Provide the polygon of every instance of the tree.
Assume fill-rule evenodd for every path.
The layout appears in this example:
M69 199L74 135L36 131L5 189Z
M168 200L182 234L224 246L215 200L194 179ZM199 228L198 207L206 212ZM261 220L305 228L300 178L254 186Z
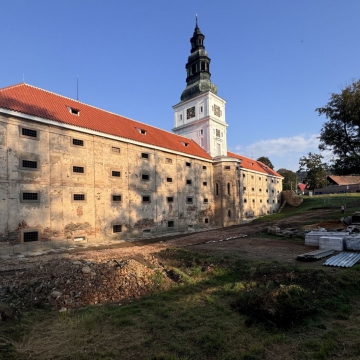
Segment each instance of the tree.
M260 157L256 160L261 162L270 168L273 169L274 167L269 158L264 156L262 156Z
M324 157L320 154L316 154L309 152L306 158L305 156L300 158L299 162L300 168L299 166L299 171L303 171L303 170L307 171L307 176L305 180L308 185L310 189L314 189L319 188L326 186L327 182L326 178L328 169L328 165L322 161Z
M297 185L297 177L296 173L290 170L284 168L280 168L282 169L277 170L277 174L278 173L284 177L283 182L283 190L292 190L296 191Z
M320 139L319 150L330 150L334 156L332 160L332 167L335 174L342 175L360 173L360 79L347 86L338 94L333 93L329 101L324 107L315 109L321 115L325 115L328 120L322 127L319 139Z

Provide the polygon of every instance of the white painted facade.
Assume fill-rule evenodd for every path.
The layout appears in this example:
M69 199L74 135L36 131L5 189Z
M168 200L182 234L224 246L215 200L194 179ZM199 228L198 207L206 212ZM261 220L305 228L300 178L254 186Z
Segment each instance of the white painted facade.
M227 134L226 113L225 109L226 101L213 93L209 91L204 93L200 94L193 98L173 106L174 112L174 128L172 129L174 133L191 139L197 143L208 153L213 157L222 156L227 156Z

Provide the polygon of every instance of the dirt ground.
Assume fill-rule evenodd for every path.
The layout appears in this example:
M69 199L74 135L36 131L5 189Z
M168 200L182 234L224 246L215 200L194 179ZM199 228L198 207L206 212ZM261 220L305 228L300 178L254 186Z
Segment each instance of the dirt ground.
M231 227L189 234L126 242L106 247L95 247L79 248L55 254L48 254L34 257L14 258L0 262L0 274L11 273L15 271L25 271L49 261L63 260L78 261L87 261L99 263L115 259L135 259L139 261L150 254L156 253L170 246L188 247L193 250L210 253L232 253L236 252L242 254L246 258L256 260L266 259L312 267L322 266L323 261L309 262L304 263L296 260L296 255L311 251L316 249L304 245L303 241L284 238L267 237L263 235L267 228L275 225L281 228L304 228L308 230L318 227L324 227L330 229L344 227L339 220L324 222L304 227L300 225L314 219L314 212L310 212L293 216L279 221L261 222L254 222ZM322 209L324 210L316 210L316 217L325 218L327 213L331 213L333 210Z

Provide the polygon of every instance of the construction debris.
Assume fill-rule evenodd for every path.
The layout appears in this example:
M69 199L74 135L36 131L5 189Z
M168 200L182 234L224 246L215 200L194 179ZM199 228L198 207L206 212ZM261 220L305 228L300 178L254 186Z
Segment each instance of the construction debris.
M297 256L297 259L302 260L317 260L328 256L333 254L336 251L327 249L325 250L317 250L307 253L301 254Z
M277 226L272 226L267 229L267 233L279 236L287 237L304 236L304 232L297 229L291 228L287 228L283 230L282 230Z
M360 253L348 252L343 252L328 259L327 259L323 265L328 266L344 267L347 268L351 267L357 263L360 259Z

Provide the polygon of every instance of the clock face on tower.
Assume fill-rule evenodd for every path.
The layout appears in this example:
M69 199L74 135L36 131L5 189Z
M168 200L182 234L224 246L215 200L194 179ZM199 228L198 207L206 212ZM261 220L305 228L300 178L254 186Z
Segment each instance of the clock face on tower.
M187 119L189 119L195 117L195 106L192 107L187 109Z
M220 107L216 105L214 105L214 114L219 117L220 117Z

